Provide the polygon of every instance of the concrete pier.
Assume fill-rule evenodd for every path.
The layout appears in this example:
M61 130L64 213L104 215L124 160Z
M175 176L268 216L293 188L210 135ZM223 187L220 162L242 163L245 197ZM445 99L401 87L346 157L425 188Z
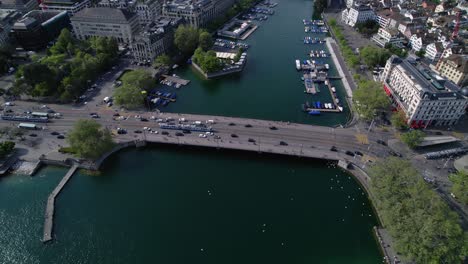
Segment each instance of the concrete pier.
M54 217L55 204L55 200L58 195L69 180L73 174L74 174L78 167L77 163L70 168L70 169L64 177L59 183L49 196L47 202L47 204L45 214L45 219L43 237L42 242L45 243L52 240L53 223Z
M347 75L345 73L343 68L341 67L345 67L345 66L341 64L337 57L335 53L339 51L337 51L333 47L337 47L336 42L331 38L326 38L326 43L327 47L331 54L332 59L336 67L339 74L339 75L343 77L342 80L343 85L349 98L352 98L352 90L351 85L348 81Z

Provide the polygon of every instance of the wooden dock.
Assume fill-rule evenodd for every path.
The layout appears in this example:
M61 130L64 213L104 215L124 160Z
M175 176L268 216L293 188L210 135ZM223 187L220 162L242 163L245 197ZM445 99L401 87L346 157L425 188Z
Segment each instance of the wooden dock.
M53 223L54 217L55 204L55 200L63 188L78 168L78 164L74 164L67 173L48 197L46 209L45 214L45 218L42 243L45 243L52 240Z
M171 82L179 84L184 86L190 83L190 80L186 80L175 76L167 75L162 75L165 79Z
M320 108L306 108L306 112L314 111L327 112L337 113L342 112L338 109L330 109L322 108L324 109Z
M309 94L316 94L317 92L317 90L313 81L312 76L311 78L310 74L304 74L303 77L304 78L305 92Z

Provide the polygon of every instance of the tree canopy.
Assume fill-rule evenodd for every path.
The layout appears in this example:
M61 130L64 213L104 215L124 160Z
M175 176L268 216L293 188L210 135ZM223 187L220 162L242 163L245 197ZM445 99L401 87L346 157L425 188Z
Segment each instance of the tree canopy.
M415 148L421 143L425 136L425 133L419 130L412 130L408 132L401 135L401 140L412 149Z
M192 54L197 47L199 42L199 30L191 26L182 24L176 29L174 37L174 43L175 45L183 54L188 55Z
M464 171L460 171L458 172L450 175L449 178L452 182L453 184L452 188L452 192L458 200L462 203L466 205L468 205L468 172Z
M458 215L449 208L442 200L422 179L418 172L414 169L409 161L392 157L375 164L370 171L370 190L373 196L375 205L382 219L383 224L394 240L396 250L417 263L461 263L463 258L466 254L468 240L459 223Z
M205 51L207 51L212 47L214 42L213 41L211 34L205 31L202 31L199 36L199 47L200 47Z
M377 112L384 110L390 106L390 102L384 91L381 87L381 84L373 81L365 80L360 80L357 88L353 94L353 100L356 106L356 110L359 114L364 120L369 120L373 119Z
M5 157L12 152L15 147L15 143L11 141L5 141L0 143L0 158L4 158Z
M370 46L363 47L360 51L360 56L363 61L368 67L372 68L378 66L384 66L386 62L391 55L391 54L388 50L372 46L368 45Z
M221 70L223 66L220 60L216 57L216 53L213 51L204 52L202 48L197 48L197 49L194 54L193 59L196 64L200 66L203 71L208 73L213 72L215 72Z
M153 64L153 66L157 67L158 66L162 65L166 66L170 66L172 63L172 61L170 57L166 54L162 54L162 55L157 56Z
M75 153L80 157L94 159L98 158L106 152L111 150L114 145L111 135L110 131L102 128L100 124L93 120L78 120L75 124L72 130L68 135L67 139L74 153Z
M408 128L406 115L404 111L400 110L397 111L393 113L392 112L391 120L391 124L397 129L406 129Z
M375 20L367 20L363 22L357 22L355 26L358 32L368 37L372 36L372 35L377 33L380 26L379 25Z
M114 90L114 100L117 105L120 105L129 109L136 108L140 107L144 102L145 95L145 91L148 91L155 86L156 83L149 73L143 70L135 70L126 73L121 77L122 85Z
M20 67L16 75L16 79L15 84L12 90L14 94L26 94L34 97L43 96L52 96L62 101L67 102L77 98L88 88L88 80L92 81L96 79L98 75L109 68L114 63L117 58L118 52L118 46L115 39L99 37L91 38L86 41L80 41L72 37L68 29L63 29L56 42L48 51L48 56Z

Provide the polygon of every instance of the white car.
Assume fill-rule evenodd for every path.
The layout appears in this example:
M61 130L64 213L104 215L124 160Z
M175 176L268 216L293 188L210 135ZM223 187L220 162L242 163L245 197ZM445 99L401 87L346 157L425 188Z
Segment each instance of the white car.
M8 106L13 106L16 105L12 102L7 102L3 105Z
M199 134L199 137L201 138L205 138L208 136L204 134Z

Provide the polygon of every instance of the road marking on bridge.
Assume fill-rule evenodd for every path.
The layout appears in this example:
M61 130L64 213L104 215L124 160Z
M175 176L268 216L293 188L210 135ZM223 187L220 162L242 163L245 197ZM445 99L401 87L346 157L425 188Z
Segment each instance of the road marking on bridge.
M369 142L368 138L366 134L359 133L355 135L358 142L362 144L369 144Z

